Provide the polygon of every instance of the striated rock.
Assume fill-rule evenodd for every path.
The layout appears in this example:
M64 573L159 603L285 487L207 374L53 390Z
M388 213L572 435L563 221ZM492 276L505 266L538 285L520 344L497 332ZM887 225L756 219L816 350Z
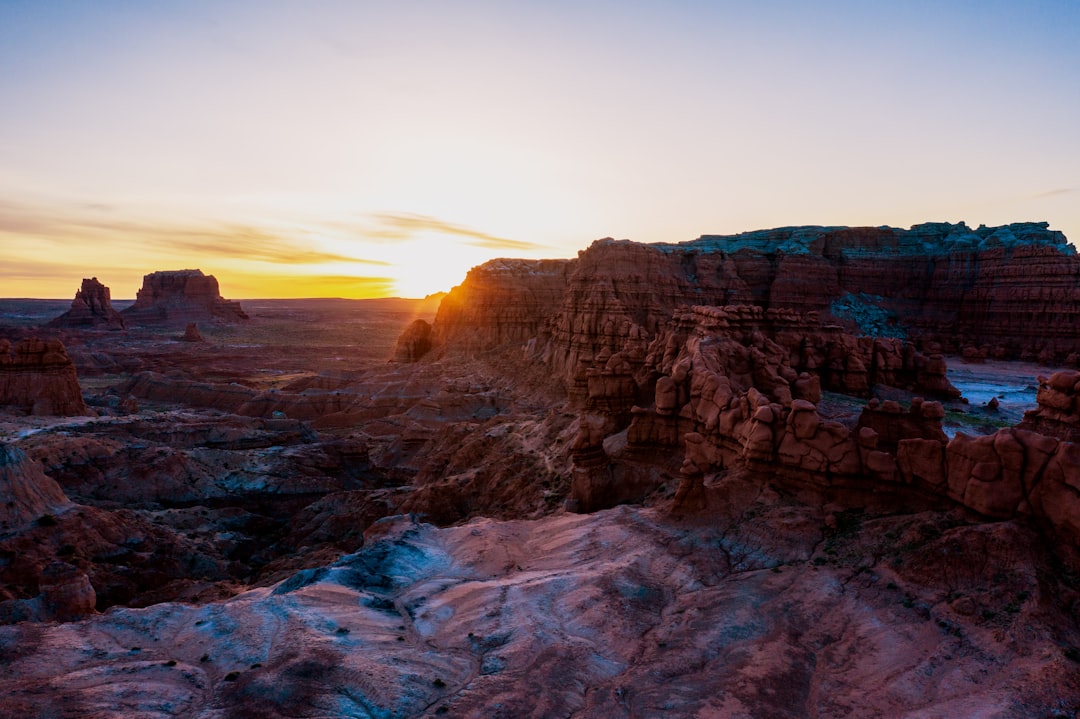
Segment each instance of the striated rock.
M168 377L155 372L141 372L118 384L114 389L121 396L132 396L139 399L178 403L201 407L207 407L229 412L237 412L239 408L256 397L259 393L254 389L233 383L227 384L206 382Z
M1080 259L1061 233L1050 230L1045 222L971 229L963 223L928 223L905 230L886 228L794 227L724 236L704 236L692 242L648 245L601 239L570 261L496 260L476 268L442 303L434 328L437 344L467 351L490 349L513 342L528 347L529 356L543 357L574 388L579 360L592 364L601 349L614 353L627 347L632 334L646 343L664 326L679 305L748 305L829 315L861 334L914 340L923 347L935 342L946 351L958 353L966 347L984 348L992 356L1058 359L1080 352L1080 324L1069 319L1080 317Z
M435 344L473 352L483 351L511 343L521 343L529 352L542 348L549 317L556 312L563 301L567 278L575 263L571 260L528 260L496 259L472 269L462 284L452 289L440 303L433 329Z
M67 354L63 343L58 340L44 340L32 338L20 341L13 346L9 340L0 339L0 406L9 406L27 414L72 416L89 414L83 399L75 367Z
M138 291L135 303L120 314L133 324L178 324L197 321L239 322L248 320L248 316L238 302L225 300L221 297L217 279L212 275L205 275L198 269L159 271L144 276L142 288Z
M18 528L44 516L61 512L73 505L56 482L46 475L39 464L33 461L22 451L10 445L0 443L0 525L0 529L7 531Z
M69 310L47 324L52 327L93 328L122 330L126 327L124 319L111 305L110 289L95 278L83 279L81 287L77 292Z

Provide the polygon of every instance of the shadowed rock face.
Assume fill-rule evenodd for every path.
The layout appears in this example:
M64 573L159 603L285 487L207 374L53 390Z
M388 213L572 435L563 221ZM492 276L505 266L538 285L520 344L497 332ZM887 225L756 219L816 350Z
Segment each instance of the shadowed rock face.
M213 275L205 275L198 269L159 271L144 276L143 285L137 294L136 302L121 313L132 324L183 324L200 321L240 322L249 319L238 302L225 300L221 297L217 280Z
M83 399L75 368L67 354L64 345L58 340L25 339L13 345L7 340L0 338L0 406L12 406L28 414L41 415L86 415L88 411Z
M110 289L95 278L83 279L81 287L77 292L70 309L62 315L49 322L49 326L79 328L101 328L115 330L125 330L124 318L111 306Z
M32 460L22 451L14 447L0 443L0 527L0 531L11 531L47 514L56 514L72 505L56 481L45 475L40 465Z

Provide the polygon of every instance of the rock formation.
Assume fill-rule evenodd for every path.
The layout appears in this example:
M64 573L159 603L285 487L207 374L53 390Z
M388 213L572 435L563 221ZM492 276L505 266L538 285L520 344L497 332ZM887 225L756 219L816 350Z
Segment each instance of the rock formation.
M239 322L249 319L238 302L225 300L221 297L217 280L213 275L205 275L198 269L159 271L144 276L142 288L138 291L135 303L120 314L129 322L135 324L180 324L197 321Z
M201 342L205 341L198 329L197 323L190 322L186 325L184 333L179 339L186 342Z
M1037 408L1026 413L1019 429L1028 430L1069 442L1080 442L1080 372L1073 370L1068 370L1055 373L1049 378L1038 376L1038 390L1036 396Z
M81 287L77 292L69 310L62 315L49 322L47 326L81 328L85 327L118 330L125 330L125 322L122 316L111 306L110 289L95 278L83 279Z
M1080 483L1070 470L1080 419L1076 397L1080 372L1040 379L1039 408L1020 429L1005 429L990 437L945 439L942 405L916 397L907 409L893 401L871 403L855 426L826 418L819 407L823 389L868 398L875 385L899 387L926 398L954 398L958 394L946 379L942 348L974 357L1024 357L1063 361L1080 347L1080 260L1061 234L1038 222L991 228L941 223L899 229L798 227L654 246L603 239L562 265L496 261L477 268L444 300L433 327L439 354L515 357L545 368L578 412L569 506L589 511L647 497L680 475L679 502L690 507L701 496L703 477L737 469L819 487L904 486L951 499L990 518L1032 517L1061 543L1070 561L1080 562L1071 549L1080 537Z
M54 515L72 505L58 484L44 473L39 464L33 461L22 451L12 446L0 442L0 499L0 530L10 531L47 515Z
M63 343L58 340L24 339L13 346L7 339L0 339L0 407L9 406L26 413L36 415L84 415L89 412L83 400L75 367L67 355Z
M768 309L791 309L803 314L816 311L858 334L907 338L927 350L933 345L956 354L967 348L998 358L1023 358L1060 361L1080 349L1080 265L1080 259L1061 233L1049 230L1046 223L1020 223L972 230L963 223L928 223L906 230L890 228L796 227L724 236L707 236L685 243L645 245L608 239L597 241L575 259L555 264L551 261L495 260L472 270L465 282L443 301L433 329L438 342L473 352L531 338L536 351L550 353L555 366L572 379L578 360L588 360L603 348L616 352L632 332L651 340L678 306L753 304Z
M53 561L44 568L39 579L43 609L47 618L62 621L69 621L95 613L96 593L87 575L75 566L62 561Z
M426 354L432 348L432 329L430 323L422 319L416 319L409 326L398 340L393 359L396 362L416 362Z

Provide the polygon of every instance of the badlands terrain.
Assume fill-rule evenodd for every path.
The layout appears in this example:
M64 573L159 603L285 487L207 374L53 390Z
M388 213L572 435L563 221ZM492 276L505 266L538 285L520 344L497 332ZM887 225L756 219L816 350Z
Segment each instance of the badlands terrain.
M104 269L90 268L73 301L0 300L0 717L961 717L1080 717L1080 260L1062 235L1037 222L991 228L939 223L910 228L788 228L660 246L601 239L570 260L494 260L476 268L445 297L426 300L225 300L214 276L193 269L150 272L135 302L111 301Z

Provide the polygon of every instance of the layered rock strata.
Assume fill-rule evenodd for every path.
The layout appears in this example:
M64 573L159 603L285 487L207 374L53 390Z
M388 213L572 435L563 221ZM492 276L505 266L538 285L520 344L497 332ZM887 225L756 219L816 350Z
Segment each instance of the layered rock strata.
M212 275L205 275L198 268L172 271L159 271L144 276L142 288L138 291L135 303L120 314L131 324L181 324L200 321L238 322L249 319L239 303L221 298L217 279Z
M1061 361L1080 350L1080 259L1060 232L1049 230L1046 223L1022 223L973 229L964 224L928 223L905 230L892 228L796 227L722 236L704 236L688 243L647 245L608 239L597 241L575 259L563 261L496 260L476 268L444 299L433 327L437 345L475 352L519 342L547 360L572 383L580 361L590 362L602 350L617 352L632 338L653 339L678 306L753 304L768 309L792 309L804 314L815 310L858 333L911 339L926 350L935 342L945 351L958 353L967 348L998 358L1024 358Z
M62 327L122 330L126 327L124 318L112 307L110 289L95 278L82 279L82 286L77 292L69 310L62 315L49 322L49 326Z
M70 416L87 414L88 410L84 402L74 365L68 356L62 342L58 340L44 340L31 338L13 344L8 340L0 338L0 407L7 406L29 414Z

